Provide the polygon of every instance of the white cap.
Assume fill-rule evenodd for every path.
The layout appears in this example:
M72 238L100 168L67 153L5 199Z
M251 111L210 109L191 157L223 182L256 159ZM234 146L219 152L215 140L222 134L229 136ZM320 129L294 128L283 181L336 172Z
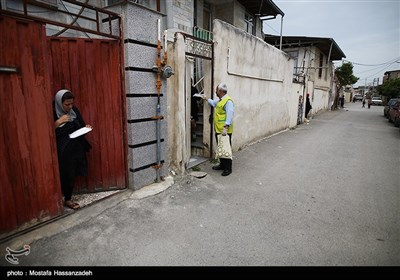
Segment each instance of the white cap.
M217 88L220 90L221 90L225 92L227 92L227 87L225 83L220 83Z

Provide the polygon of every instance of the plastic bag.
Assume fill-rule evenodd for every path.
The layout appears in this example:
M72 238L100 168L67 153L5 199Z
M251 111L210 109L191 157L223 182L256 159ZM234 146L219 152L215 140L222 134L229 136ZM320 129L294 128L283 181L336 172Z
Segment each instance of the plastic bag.
M232 159L232 149L230 144L230 140L228 135L222 136L224 135L218 135L218 144L216 154L216 159L217 159L221 158Z

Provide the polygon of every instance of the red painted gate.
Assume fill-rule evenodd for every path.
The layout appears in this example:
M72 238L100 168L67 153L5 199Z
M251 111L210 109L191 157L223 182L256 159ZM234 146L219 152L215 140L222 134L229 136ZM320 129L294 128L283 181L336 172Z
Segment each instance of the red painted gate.
M50 84L47 60L46 40L44 27L39 24L0 16L0 63L1 67L0 76L0 156L1 160L0 169L0 232L12 230L26 223L42 220L56 216L63 212L58 172L57 149L56 151Z
M115 40L95 40L60 38L54 39L46 38L44 25L35 22L0 16L0 161L0 234L7 232L58 216L63 213L62 199L59 178L52 106L55 93L62 88L70 89L76 96L76 103L86 122L95 128L88 134L87 139L92 143L92 148L88 155L89 172L88 177L78 181L75 192L89 192L125 188L127 184L125 141L126 134L124 126L125 117L121 73L121 58L119 42Z
M119 41L109 40L73 38L49 38L48 42L51 65L51 88L54 95L60 89L70 89L76 97L74 102L81 112L86 123L92 125L94 129L86 137L92 145L92 149L88 154L89 173L87 178L79 180L74 192L83 192L125 188L126 163L125 163L123 122L124 116L122 111L123 105L121 90L120 59Z

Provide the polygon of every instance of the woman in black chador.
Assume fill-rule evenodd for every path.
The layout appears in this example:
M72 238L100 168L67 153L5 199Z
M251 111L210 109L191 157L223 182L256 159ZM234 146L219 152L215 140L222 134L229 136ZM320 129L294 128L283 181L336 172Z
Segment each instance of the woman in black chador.
M307 92L306 99L305 115L306 122L307 120L308 122L308 115L310 111L312 108L309 96L309 95Z
M74 183L76 176L87 176L87 165L86 152L90 151L91 146L90 144L83 135L76 138L70 138L69 135L81 128L85 127L92 128L90 125L86 125L78 108L74 106L74 100L75 98L71 91L64 89L57 92L54 104L54 115L59 166L59 170L62 190L64 197L64 205L72 209L77 209L81 206L71 200Z

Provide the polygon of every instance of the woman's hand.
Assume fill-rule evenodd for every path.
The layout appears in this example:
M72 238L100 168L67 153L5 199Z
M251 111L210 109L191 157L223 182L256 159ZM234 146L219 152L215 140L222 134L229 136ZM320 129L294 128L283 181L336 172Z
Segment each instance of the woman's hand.
M86 125L87 128L93 129L94 128L90 125Z
M60 122L60 124L62 124L70 121L70 115L66 114L64 115L59 118Z
M67 114L66 114L62 116L57 120L55 122L55 126L56 128L65 123L69 122L70 120L70 116Z

